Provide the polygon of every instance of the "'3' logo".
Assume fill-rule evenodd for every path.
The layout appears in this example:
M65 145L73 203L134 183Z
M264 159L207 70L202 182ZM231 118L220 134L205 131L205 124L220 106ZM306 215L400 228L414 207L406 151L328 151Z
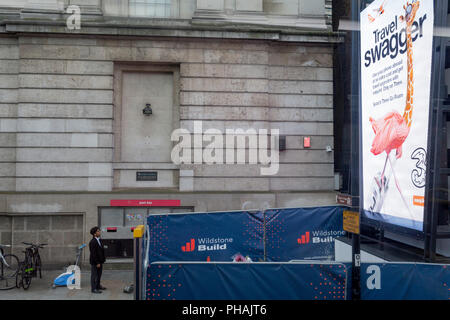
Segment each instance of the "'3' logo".
M411 172L411 178L412 182L416 187L421 188L425 187L426 177L426 153L425 149L421 148L418 148L412 153L411 158L413 160L417 160L416 164L416 168Z

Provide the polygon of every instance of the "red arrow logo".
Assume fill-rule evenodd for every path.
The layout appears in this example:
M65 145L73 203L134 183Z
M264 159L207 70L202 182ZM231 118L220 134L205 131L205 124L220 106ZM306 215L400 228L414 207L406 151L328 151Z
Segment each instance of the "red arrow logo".
M309 243L310 239L310 234L311 233L307 232L303 235L301 235L301 237L297 239L298 244L305 244Z
M186 245L181 247L182 251L185 252L191 252L195 250L195 239L191 239L190 242L187 242Z

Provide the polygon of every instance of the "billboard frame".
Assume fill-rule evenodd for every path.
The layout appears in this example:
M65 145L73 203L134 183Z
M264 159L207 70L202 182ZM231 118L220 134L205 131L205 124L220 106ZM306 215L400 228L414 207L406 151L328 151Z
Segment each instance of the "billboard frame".
M441 175L449 176L449 169L440 167L441 162L443 135L442 131L444 124L443 115L450 110L449 106L444 106L444 101L448 98L444 93L446 88L444 79L445 59L445 48L450 46L450 40L435 34L433 38L432 53L431 88L429 106L430 106L429 115L427 150L427 170L425 192L423 231L421 231L369 218L364 215L363 203L362 160L361 93L361 70L360 66L361 54L361 34L359 30L352 32L352 61L356 62L357 68L356 72L352 72L351 98L352 128L352 137L359 136L358 146L352 138L351 179L351 196L359 199L358 205L360 213L361 235L356 238L352 245L354 253L360 250L360 237L366 239L377 242L381 246L385 244L384 235L386 231L423 242L423 254L420 258L425 261L432 262L436 261L436 245L437 239L450 238L450 232L439 233L437 229L439 212L439 205L436 201ZM434 8L435 16L434 27L447 28L447 21L448 3L444 1L436 1ZM373 0L352 0L352 21L360 23L360 12L373 2ZM367 228L373 231L367 233ZM358 162L354 157L358 157Z
M443 69L445 71L446 57L446 49L450 44L449 40L441 36L433 36L433 49L432 72L431 85L429 126L426 185L425 194L424 223L424 260L430 262L436 261L436 247L437 239L450 238L450 233L441 233L437 230L440 207L438 201L441 175L449 175L449 169L441 168L442 156L443 132L445 112L449 112L449 108L444 106L444 103L447 99L446 88ZM447 28L448 1L437 1L435 4L435 27L442 28Z

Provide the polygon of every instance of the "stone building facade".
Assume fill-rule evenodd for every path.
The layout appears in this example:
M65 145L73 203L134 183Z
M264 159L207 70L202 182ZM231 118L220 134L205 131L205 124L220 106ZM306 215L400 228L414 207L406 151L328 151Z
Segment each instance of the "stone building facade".
M340 40L331 30L331 1L232 0L196 0L160 1L158 9L148 0L145 10L131 0L30 0L16 1L0 0L0 243L13 245L13 251L20 257L24 242L42 242L50 244L42 252L44 264L62 264L74 258L76 245L90 241L89 229L96 224L102 226L104 239L110 241L110 257L129 257L131 253L128 245L132 235L131 230L147 214L164 212L209 211L328 205L335 203L335 188L333 144L333 47ZM276 175L260 175L261 164L175 164L170 156L176 142L171 140L172 133L179 127L194 133L195 124L201 122L203 131L214 129L225 133L227 129L277 129L285 147L279 151L279 169ZM115 200L173 200L165 205L125 207L113 204ZM67 23L73 12L65 12L69 5L78 5L81 10L81 29L70 30ZM142 110L151 104L152 115L145 115ZM310 137L311 147L305 148L304 137Z

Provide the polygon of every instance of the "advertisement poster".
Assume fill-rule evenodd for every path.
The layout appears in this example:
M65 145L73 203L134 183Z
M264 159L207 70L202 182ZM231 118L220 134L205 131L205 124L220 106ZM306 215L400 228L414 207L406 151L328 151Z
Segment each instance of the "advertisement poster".
M430 101L430 91L434 14L433 1L429 0L376 0L361 13L361 108L362 152L363 208L367 217L408 228L423 231L423 226L427 144Z

